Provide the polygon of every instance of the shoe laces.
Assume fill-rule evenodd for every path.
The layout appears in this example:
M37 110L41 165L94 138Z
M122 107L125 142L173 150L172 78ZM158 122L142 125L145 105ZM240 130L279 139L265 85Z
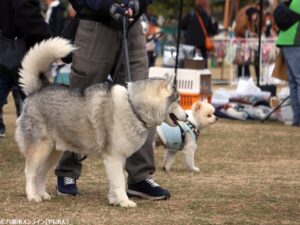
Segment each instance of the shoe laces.
M149 184L153 187L158 187L161 186L152 179L146 179L146 182Z
M75 184L75 179L67 177L64 177L64 184L66 185Z

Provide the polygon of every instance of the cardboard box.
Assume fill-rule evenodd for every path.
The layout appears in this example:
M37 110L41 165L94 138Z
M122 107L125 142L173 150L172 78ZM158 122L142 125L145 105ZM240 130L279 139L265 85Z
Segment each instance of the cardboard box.
M196 60L188 59L184 59L183 63L183 67L187 69L206 69L207 61L203 59L204 60Z

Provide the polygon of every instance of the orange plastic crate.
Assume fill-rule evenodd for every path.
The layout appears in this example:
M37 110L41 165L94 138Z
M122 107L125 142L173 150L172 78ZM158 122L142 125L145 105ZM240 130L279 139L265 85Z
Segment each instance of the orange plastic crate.
M210 101L211 103L211 99L213 97L209 94L202 94L204 93L199 94L181 93L180 94L180 105L186 110L190 110L192 105L194 102L207 99L209 103Z

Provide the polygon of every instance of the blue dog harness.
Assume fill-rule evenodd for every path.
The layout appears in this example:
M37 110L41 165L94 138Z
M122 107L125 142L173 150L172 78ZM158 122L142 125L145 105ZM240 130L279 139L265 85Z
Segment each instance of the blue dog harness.
M178 151L182 150L184 146L185 136L188 131L191 135L195 142L198 138L200 133L196 126L189 121L185 122L178 121L179 125L175 127L172 127L166 124L167 123L162 123L162 125L158 127L157 128L157 132L159 136L163 142L169 150L174 150Z

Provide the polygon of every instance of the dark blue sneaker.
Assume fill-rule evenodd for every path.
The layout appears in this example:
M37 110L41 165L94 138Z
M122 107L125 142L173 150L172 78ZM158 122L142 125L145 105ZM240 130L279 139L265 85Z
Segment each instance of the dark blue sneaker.
M128 185L127 195L130 197L136 197L136 196L152 200L162 200L162 199L166 200L171 197L170 193L168 190L164 189L152 179L147 179L138 183Z
M63 196L68 196L70 195L75 196L79 194L79 192L76 183L76 179L71 178L67 177L59 177L58 175L57 180L57 194Z

